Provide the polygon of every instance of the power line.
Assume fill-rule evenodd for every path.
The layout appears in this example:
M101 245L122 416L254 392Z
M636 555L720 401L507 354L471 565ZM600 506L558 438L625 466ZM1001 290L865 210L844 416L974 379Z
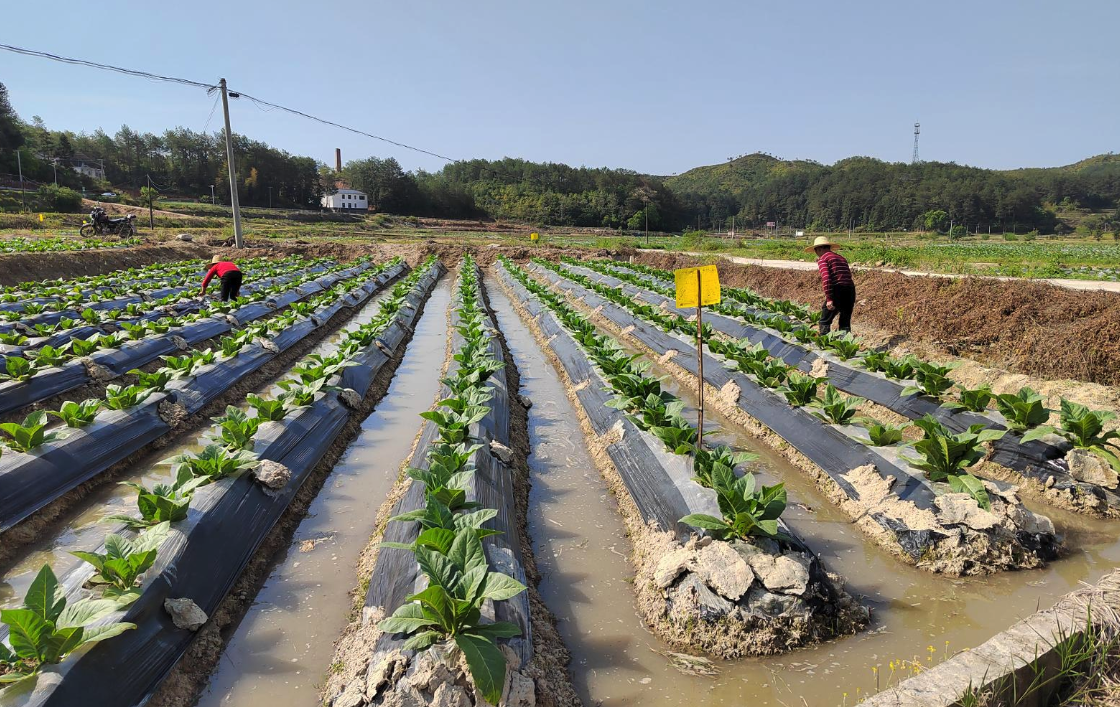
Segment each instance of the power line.
M311 115L301 111L265 101L254 97L246 93L230 89L231 96L235 94L239 97L248 99L258 105L280 110L321 123L413 151L424 154L451 162L459 161L454 158L403 143L331 121Z
M176 83L206 89L214 89L217 85L180 78L162 75L79 59L71 58L40 51L27 49L5 44L0 44L0 49L23 55L47 59L58 62L111 71L127 75L161 81Z
M167 76L80 59L72 58L0 43L0 49L23 55L41 58L63 63L105 70L152 80L170 82L205 89L209 92L218 90L218 85ZM246 93L230 90L231 97L244 97L259 106L265 106L296 115L304 118L412 151L441 159L450 162L458 161L453 158L335 122L314 116L299 110L276 104L257 98Z

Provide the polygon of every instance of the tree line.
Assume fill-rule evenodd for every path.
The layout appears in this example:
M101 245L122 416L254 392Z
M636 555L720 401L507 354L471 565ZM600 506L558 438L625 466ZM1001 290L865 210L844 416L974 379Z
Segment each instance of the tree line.
M829 165L754 154L666 178L623 169L577 167L515 159L458 161L435 171L405 171L395 159L374 157L347 162L340 174L313 158L295 155L241 135L234 135L239 196L244 205L318 209L322 195L345 183L368 194L371 208L387 213L455 218L492 218L547 225L677 231L690 228L722 230L734 218L739 229L764 228L768 222L816 230L878 230L945 229L955 224L1047 233L1061 229L1061 209L1120 210L1120 155L1101 155L1064 168L997 171L946 163L894 164L867 157L854 157ZM212 184L218 203L229 203L229 185L223 132L198 132L179 127L158 134L137 132L125 125L111 135L100 128L89 134L50 130L37 116L25 123L13 110L0 83L0 173L16 173L15 149L20 149L25 177L40 182L54 181L53 163L80 157L104 163L107 183L136 191L151 181L160 192L209 202ZM79 189L108 188L59 165L58 184Z

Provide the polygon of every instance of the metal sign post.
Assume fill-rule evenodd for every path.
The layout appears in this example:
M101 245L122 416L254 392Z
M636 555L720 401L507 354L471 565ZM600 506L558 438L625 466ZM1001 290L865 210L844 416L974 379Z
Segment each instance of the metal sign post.
M698 406L697 441L696 446L697 452L703 448L704 392L702 317L703 300L702 295L703 289L702 284L703 274L698 268L697 275L697 296L696 319L698 363Z

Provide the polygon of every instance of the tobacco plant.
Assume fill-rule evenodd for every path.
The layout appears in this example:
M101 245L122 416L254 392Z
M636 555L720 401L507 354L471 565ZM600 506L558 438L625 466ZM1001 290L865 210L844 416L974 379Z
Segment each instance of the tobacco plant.
M9 356L5 358L4 371L0 373L0 380L11 380L21 382L25 382L31 379L38 370L37 364L23 357L17 356Z
M810 406L816 409L824 419L834 424L841 425L849 424L855 416L858 407L866 400L862 398L856 397L845 398L832 384L827 384L822 399L811 401Z
M1032 389L1028 387L1023 387L1017 393L1000 394L994 397L998 411L1004 416L1010 429L1019 432L1023 432L1048 422L1050 412L1043 404L1043 397Z
M93 566L98 572L88 581L93 585L109 585L102 594L106 598L133 600L139 596L135 589L138 578L154 564L160 546L169 533L170 522L165 521L142 531L133 541L116 534L109 534L105 540L105 554L73 550L71 554Z
M188 470L193 477L205 477L210 481L215 481L239 471L255 467L259 462L258 456L250 451L242 450L230 450L218 444L210 444L197 454L182 454L163 460L160 464L171 464L174 472L177 476L184 469Z
M827 378L813 376L796 371L791 371L784 385L776 389L783 394L792 406L797 407L808 405L816 398L818 386L827 380Z
M0 642L0 684L18 682L38 674L44 665L60 663L64 658L82 646L104 640L136 627L131 623L94 624L119 608L119 602L108 599L84 599L70 603L49 565L44 565L30 586L21 607L0 610L0 622L8 626L10 648Z
M1116 418L1116 414L1110 411L1094 411L1083 405L1061 398L1060 425L1058 429L1045 425L1041 425L1023 434L1022 442L1027 442L1037 439L1049 433L1055 433L1065 437L1073 446L1090 451L1109 463L1112 469L1120 473L1120 432L1114 430L1104 431L1104 423Z
M922 393L936 398L953 386L953 382L949 377L950 372L960 365L956 362L941 365L923 361L913 360L913 377L919 385L905 387L902 392L903 395L910 395L916 393Z
M101 400L92 397L80 403L71 401L64 402L58 411L49 411L48 414L62 419L69 428L80 428L92 423L103 404Z
M520 628L511 622L482 623L483 602L508 600L526 590L526 586L511 577L490 570L480 541L475 533L461 530L445 548L418 546L414 551L418 564L428 579L429 585L425 590L409 597L392 615L377 625L385 633L401 633L413 636L403 645L406 650L421 651L441 642L452 641L462 651L479 692L491 705L499 702L505 681L506 659L496 644L496 639L520 636Z
M190 469L184 467L178 471L175 482L171 484L157 484L150 490L140 484L132 482L121 482L137 491L137 505L141 516L139 519L131 516L117 515L109 516L107 520L122 522L131 528L138 529L169 522L173 523L183 520L187 517L190 502L195 489L210 482L210 478L205 476L194 477Z
M278 421L283 419L290 410L284 399L266 399L250 393L247 397L247 402L256 412L257 418L263 421Z
M156 391L139 385L132 385L125 387L114 384L106 386L104 406L111 410L124 410L138 405Z
M27 415L22 423L0 423L0 430L9 435L8 446L17 451L28 453L45 444L64 438L66 433L59 431L45 431L48 423L48 412L40 410Z
M891 446L897 444L903 440L903 432L909 425L904 423L897 425L884 424L870 419L866 428L870 439L871 446Z
M986 411L994 396L992 391L989 385L984 385L975 389L970 389L964 386L958 385L960 400L944 402L941 406L951 409L961 409L973 412L981 413Z
M926 472L932 482L947 482L954 492L970 494L984 510L991 510L990 500L983 483L965 469L980 461L987 455L983 443L1003 438L1006 430L985 429L983 424L973 424L964 432L953 434L935 418L928 414L913 423L923 430L925 437L913 445L922 458L903 457L914 467Z
M788 497L782 483L771 487L763 486L757 489L754 475L749 473L737 478L730 467L718 463L713 466L711 473L712 488L716 491L718 504L723 517L719 518L705 514L690 514L681 519L682 523L704 530L719 540L738 538L744 540L752 536L775 538L782 537L778 520L785 509Z

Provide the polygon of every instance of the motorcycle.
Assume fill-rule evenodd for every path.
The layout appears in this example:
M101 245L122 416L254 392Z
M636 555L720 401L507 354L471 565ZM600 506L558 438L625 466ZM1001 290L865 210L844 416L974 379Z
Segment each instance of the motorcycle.
M135 214L129 214L121 218L111 219L104 210L99 207L92 211L88 220L84 222L80 228L80 236L87 237L95 234L100 236L107 235L117 235L121 237L135 236L137 232L135 224Z

